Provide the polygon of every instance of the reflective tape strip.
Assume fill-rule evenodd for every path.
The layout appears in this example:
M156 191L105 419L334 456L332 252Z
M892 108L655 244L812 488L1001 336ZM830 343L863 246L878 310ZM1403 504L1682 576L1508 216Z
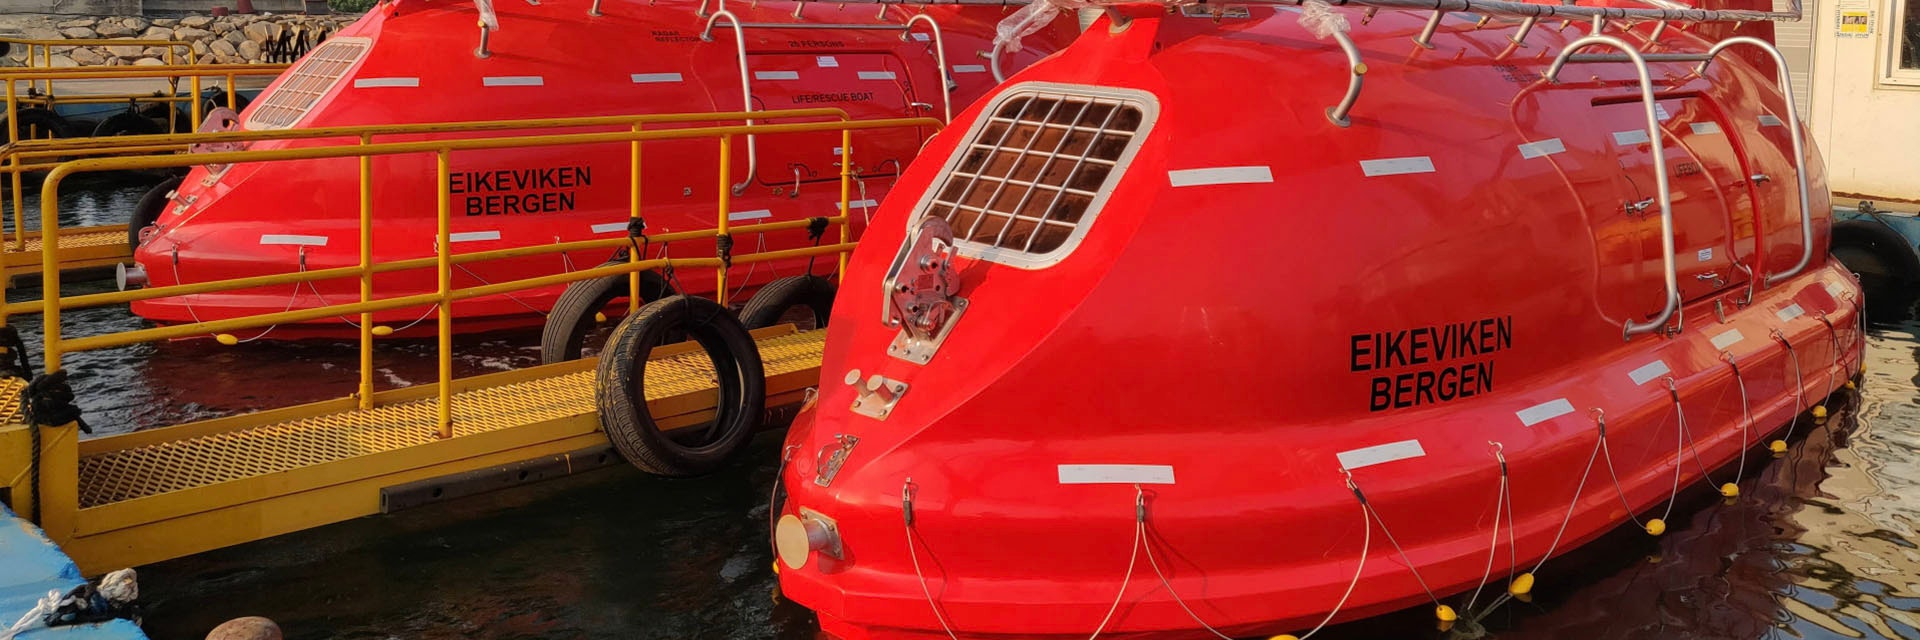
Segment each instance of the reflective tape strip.
M985 73L987 70L984 65L979 65L970 64L966 65L954 65L952 69L954 73Z
M1414 458L1423 457L1425 452L1418 439L1401 441L1337 453L1337 457L1342 467L1348 470L1352 470L1385 463Z
M890 71L861 71L856 74L860 80L892 80L896 79L895 73Z
M1830 296L1838 298L1846 291L1845 286L1838 282L1833 282L1829 281L1824 286Z
M817 66L823 68L831 68L838 67L838 63L836 58L832 56L817 56L816 58Z
M482 231L453 233L449 235L449 241L455 243L464 242L501 240L501 233L495 229L490 231Z
M1788 305L1788 306L1777 311L1776 315L1778 319L1784 322L1789 321L1804 315L1804 311L1797 303Z
M1650 381L1657 379L1670 373L1670 367L1662 360L1656 360L1633 370L1628 373L1629 378L1637 385L1643 385Z
M757 80L796 80L800 77L797 71L757 71L754 75Z
M1172 170L1167 173L1172 187L1179 187L1234 184L1271 183L1273 178L1270 168L1266 166L1241 166L1178 170Z
M1737 329L1732 329L1715 336L1711 339L1712 345L1717 349L1724 350L1744 340L1744 335Z
M617 232L624 231L628 228L628 222L617 222L613 223L606 223L591 225L592 232L596 234Z
M1525 427L1531 427L1541 422L1572 413L1575 409L1570 402L1564 398L1560 398L1518 411L1516 415Z
M852 201L848 203L851 207L862 208L868 208L877 207L877 200L867 199L865 200ZM839 209L841 205L836 203L836 209Z
M1435 168L1430 158L1425 156L1416 157L1389 158L1360 161L1360 165L1366 177L1372 177L1435 172Z
M1175 484L1173 466L1166 465L1082 464L1084 465L1057 465L1059 484Z
M1629 145L1651 143L1647 131L1635 129L1636 130L1618 131L1613 133L1612 136L1616 143L1620 145Z
M517 86L544 86L544 80L543 76L489 76L483 78L483 86L492 87Z
M1656 118L1662 120L1670 119L1671 117L1670 113L1666 110L1664 106L1656 103L1654 107Z
M273 234L261 235L259 242L262 245L293 245L316 246L326 246L328 242L328 236Z
M1718 124L1713 122L1696 122L1689 125L1694 134L1703 135L1721 133L1722 131Z
M733 212L729 213L728 218L729 221L737 221L769 218L772 217L770 210L763 209L757 210Z
M683 76L679 73L638 73L629 75L632 82L637 84L658 83L678 83L683 81Z
M404 87L419 87L419 77L381 77L379 78L358 78L354 80L353 88L361 88Z
M925 33L912 33L911 36L915 41L926 42L930 40L930 35Z
M1784 125L1783 121L1779 118L1770 114L1763 114L1759 116L1758 120L1761 126L1766 126L1783 127Z
M1517 145L1523 158L1531 159L1564 152L1566 150L1561 139L1557 138L1552 138L1544 140Z

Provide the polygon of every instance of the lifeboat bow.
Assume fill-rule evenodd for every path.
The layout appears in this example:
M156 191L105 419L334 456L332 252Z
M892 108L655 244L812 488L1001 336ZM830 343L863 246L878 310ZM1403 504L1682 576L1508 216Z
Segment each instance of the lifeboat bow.
M1327 624L1419 605L1450 622L1553 583L1553 558L1624 524L1660 536L1673 527L1678 492L1695 486L1736 499L1753 460L1785 450L1861 368L1860 288L1827 254L1828 200L1820 156L1805 146L1783 73L1765 39L1726 33L1786 16L1754 9L1674 10L1616 2L1603 7L1422 1L1366 0L1354 6L1111 7L1074 45L1011 78L934 138L881 206L845 275L822 365L823 386L789 432L773 515L782 593L818 612L823 631L840 638L1310 635Z

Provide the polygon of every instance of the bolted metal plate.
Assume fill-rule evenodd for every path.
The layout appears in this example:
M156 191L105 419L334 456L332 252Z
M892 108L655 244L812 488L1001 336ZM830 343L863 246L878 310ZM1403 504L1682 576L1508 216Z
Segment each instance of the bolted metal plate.
M889 346L887 351L891 356L917 364L925 365L930 361L952 330L956 326L968 307L968 302L965 298L953 297L954 312L942 326L940 332L928 340L915 340L909 331L902 329Z

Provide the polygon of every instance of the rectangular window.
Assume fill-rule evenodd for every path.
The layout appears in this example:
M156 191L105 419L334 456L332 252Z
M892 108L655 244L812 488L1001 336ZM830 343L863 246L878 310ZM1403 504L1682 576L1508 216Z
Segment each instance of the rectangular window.
M371 42L365 38L337 37L324 42L282 76L280 84L250 109L244 127L249 130L287 129L297 125L314 105L330 92L368 50Z
M1920 86L1920 0L1891 0L1893 6L1887 31L1883 36L1888 45L1888 55L1883 80L1893 84Z

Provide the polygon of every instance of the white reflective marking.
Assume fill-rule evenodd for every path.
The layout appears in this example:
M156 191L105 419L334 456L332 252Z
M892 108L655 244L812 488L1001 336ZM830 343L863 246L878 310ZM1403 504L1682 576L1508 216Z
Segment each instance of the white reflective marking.
M1523 158L1531 159L1564 152L1565 148L1561 138L1550 138L1545 140L1521 144L1517 146Z
M1430 158L1426 156L1387 158L1361 161L1360 164L1365 176L1372 177L1434 172L1435 168Z
M968 65L953 65L953 73L984 73L987 71L985 65L966 64Z
M1365 467L1424 456L1425 452L1419 441L1415 439L1396 442L1337 453L1337 458L1342 466L1349 471Z
M1175 484L1173 467L1169 465L1079 464L1081 465L1058 465L1059 484Z
M839 66L836 58L832 56L817 56L816 58L817 66L823 68L834 68Z
M732 212L728 215L729 221L735 221L761 219L773 217L769 209Z
M449 241L453 243L466 242L499 240L502 234L496 230L490 230L488 231L481 231L454 233L449 235Z
M1220 167L1178 170L1170 170L1168 174L1171 186L1178 187L1235 184L1272 183L1273 178L1270 168L1266 166L1241 166L1237 167Z
M1660 120L1666 120L1671 118L1670 114L1663 105L1656 103L1654 107L1656 118Z
M1645 130L1634 129L1636 130L1616 131L1612 135L1617 145L1630 145L1647 143L1651 142Z
M1761 126L1766 126L1783 127L1784 125L1783 121L1779 118L1771 114L1763 114L1759 116L1758 120Z
M1643 385L1650 381L1657 379L1670 373L1670 367L1662 360L1656 360L1629 372L1629 377L1636 385Z
M544 80L543 76L489 76L483 78L483 86L491 87L514 86L544 86Z
M868 208L877 207L877 200L867 199L863 200L853 201L848 204L852 207L861 208ZM837 203L835 204L837 210L841 206Z
M1723 132L1716 122L1697 122L1689 124L1693 133L1699 135L1713 134Z
M1547 420L1572 413L1574 409L1571 403L1563 397L1516 412L1516 416L1520 419L1524 426L1530 427Z
M624 231L628 228L628 223L624 222L595 224L591 226L592 232L596 234Z
M1714 251L1712 247L1699 250L1696 257L1698 262L1707 262L1712 260Z
M1804 310L1796 303L1780 309L1776 313L1776 317L1783 322L1789 321L1804 315Z
M642 73L630 74L630 78L632 82L637 84L660 83L678 83L684 80L682 74L675 72L669 72L667 73Z
M795 80L799 79L799 75L797 71L757 71L754 75L757 80Z
M377 78L356 78L353 84L354 88L410 87L419 87L419 77L379 77Z
M1829 295L1836 298L1840 297L1845 291L1845 286L1838 282L1829 281L1824 286Z
M328 242L328 236L276 234L268 234L260 236L260 245L297 245L326 246Z
M859 71L857 74L859 80L892 80L896 79L895 73L890 71Z
M925 33L912 33L911 36L915 41L926 42L930 40L930 35Z
M1711 342L1716 349L1724 350L1744 340L1744 335L1737 329L1731 329L1712 337Z

